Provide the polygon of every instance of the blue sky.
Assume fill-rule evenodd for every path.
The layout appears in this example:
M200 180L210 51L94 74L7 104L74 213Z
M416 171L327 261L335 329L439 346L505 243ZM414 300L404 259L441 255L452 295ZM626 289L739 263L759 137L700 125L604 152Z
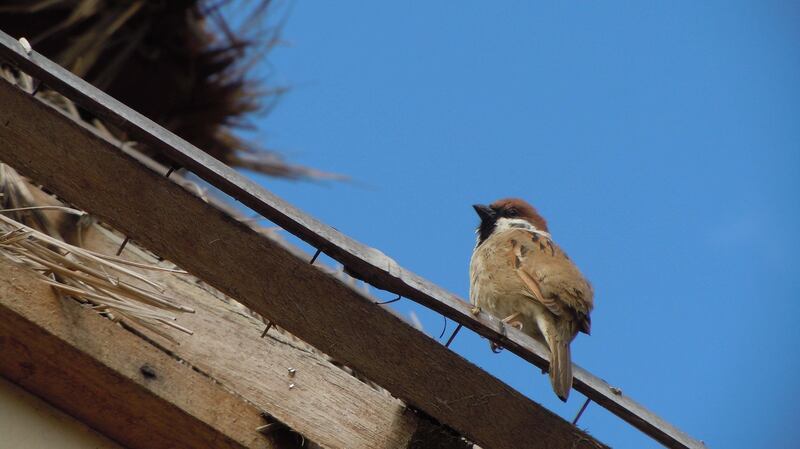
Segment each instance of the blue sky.
M384 251L405 266L461 296L468 297L467 272L477 218L469 205L514 195L530 200L549 221L552 233L592 281L597 295L591 336L580 335L573 344L573 359L712 448L791 447L800 437L797 421L799 352L800 272L795 254L800 248L800 120L800 6L795 2L568 2L359 2L294 2L283 36L288 45L276 49L258 71L293 89L272 112L257 121L258 131L249 135L295 162L352 176L353 183L294 183L259 177L265 187L347 234ZM464 331L453 345L453 349L558 414L571 419L584 399L575 392L564 405L552 394L546 376L511 353L493 355L484 340ZM579 424L604 442L618 448L661 447L597 405L591 405ZM396 310L418 314L426 332L437 338L443 319L404 299Z

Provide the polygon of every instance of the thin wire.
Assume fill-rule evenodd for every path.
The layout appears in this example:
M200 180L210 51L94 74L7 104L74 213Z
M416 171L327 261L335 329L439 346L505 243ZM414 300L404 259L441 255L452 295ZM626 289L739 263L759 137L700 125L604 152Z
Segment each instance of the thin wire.
M402 300L402 296L398 295L398 297L391 300L386 301L382 302L376 302L373 304L377 305L380 305L391 304L391 303L399 301L401 298Z
M445 333L447 328L448 322L447 317L443 315L442 315L444 322L443 328L438 338L441 339Z
M116 256L120 256L122 252L126 246L130 239L131 238L126 236L116 253Z
M445 347L449 347L450 343L451 344L455 337L456 336L463 326L462 324L459 324L456 328L453 333L450 337L445 345Z
M262 333L261 338L264 338L267 334L270 329L273 325L274 324L270 321L268 321L265 329Z
M588 406L591 401L591 399L587 397L586 401L584 403L573 420L571 424L576 425L581 416L584 412Z
M321 249L317 249L316 253L313 256L309 263L312 265L313 265L318 257L321 253L322 250Z

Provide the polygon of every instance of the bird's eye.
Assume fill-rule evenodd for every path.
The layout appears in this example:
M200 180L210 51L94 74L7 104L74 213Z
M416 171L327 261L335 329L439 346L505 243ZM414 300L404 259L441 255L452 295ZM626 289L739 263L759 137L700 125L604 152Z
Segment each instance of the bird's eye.
M518 211L517 209L512 207L513 208L510 208L506 209L506 215L512 217L516 216L518 215Z

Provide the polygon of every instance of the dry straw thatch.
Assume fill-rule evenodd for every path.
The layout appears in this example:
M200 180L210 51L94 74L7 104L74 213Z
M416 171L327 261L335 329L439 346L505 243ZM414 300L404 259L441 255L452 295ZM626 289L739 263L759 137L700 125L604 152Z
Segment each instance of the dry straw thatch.
M233 128L245 125L244 117L261 107L259 101L266 98L269 109L283 90L260 90L244 77L246 49L256 47L267 52L277 41L279 25L251 41L231 31L217 9L232 2L223 0L211 6L202 1L148 2L135 1L71 0L11 1L0 3L0 30L29 39L34 48L64 65L225 162L270 175L292 178L330 179L338 176L284 163L275 153L260 151L232 136ZM27 188L28 182L0 162L0 255L35 271L59 293L86 303L110 318L132 326L140 325L172 341L164 325L188 332L175 322L176 312L188 311L138 270L163 269L162 264L133 264L117 257L95 253L82 248L82 233L89 225L108 232L83 212L36 197ZM169 167L172 163L137 143L129 141L124 133L85 113L71 101L10 66L0 63L0 77L37 97L108 138ZM251 30L266 13L270 1L251 2L254 19L241 26ZM172 178L207 200L204 189L176 175ZM340 269L334 273L349 284L356 282ZM273 228L259 228L276 240L281 240ZM143 70L155 65L159 70ZM367 289L362 283L353 287Z
M249 128L253 113L269 111L287 89L281 86L269 86L265 80L256 83L248 73L254 62L261 59L278 43L286 8L275 8L271 1L193 0L148 1L140 0L5 0L0 5L0 29L13 36L27 38L35 50L54 60L119 100L227 164L274 176L295 179L341 179L341 176L287 163L278 154L242 140L234 134L236 129ZM248 18L233 28L219 11L223 8L237 9L236 17ZM153 158L167 166L176 165L162 155L143 148ZM129 140L124 132L109 126L109 130L119 141Z
M152 264L145 264L91 251L81 247L85 229L100 226L84 212L63 205L54 198L38 196L29 188L28 182L9 166L0 162L0 256L40 274L41 281L52 286L60 295L72 298L88 305L112 320L134 327L140 326L169 340L175 340L161 328L166 326L188 333L192 332L176 323L176 313L193 311L165 293L165 289L138 271L156 270L186 275L184 271ZM13 71L7 67L0 67L0 78L31 93L34 81L26 74ZM41 94L47 102L62 110L80 122L81 116L72 102L52 91ZM105 130L96 120L91 124L99 131ZM66 243L67 234L75 244Z
M173 339L158 326L168 326L188 333L192 332L176 323L175 312L194 312L165 293L165 289L142 274L138 270L154 270L185 274L182 270L134 262L118 257L94 252L69 243L35 228L39 227L57 235L57 227L44 212L51 211L85 217L85 212L62 206L35 206L35 201L25 182L15 171L5 164L0 164L0 250L0 256L40 274L42 282L55 288L60 294L73 298L90 306L115 321L121 321L129 325L141 326L165 338ZM32 222L30 227L22 221Z
M246 2L187 0L152 2L137 0L11 0L0 3L0 30L29 40L35 49L228 164L279 177L319 179L334 179L338 176L285 163L275 152L262 151L233 135L236 128L248 127L248 119L253 113L270 109L286 89L265 87L248 79L245 73L255 59L263 56L278 43L281 23L272 19L271 1ZM0 161L0 256L32 269L61 294L84 302L110 318L131 325L139 325L170 339L163 326L190 332L175 323L175 313L189 311L138 270L180 271L153 265L133 263L117 257L95 253L82 248L82 233L88 226L100 226L82 212L35 197L27 187L27 182ZM128 141L125 133L85 113L72 102L10 66L0 63L0 76L58 108L77 121L85 123L112 140L123 142L163 165L172 166L173 162L145 147ZM248 8L241 16L248 17L235 31L222 16L219 9L234 6ZM193 183L191 189L203 189Z

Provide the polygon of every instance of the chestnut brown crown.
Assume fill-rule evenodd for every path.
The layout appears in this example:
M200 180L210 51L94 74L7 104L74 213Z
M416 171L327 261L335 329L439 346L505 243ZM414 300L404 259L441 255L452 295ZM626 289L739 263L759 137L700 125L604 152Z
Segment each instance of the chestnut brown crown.
M518 198L507 198L494 201L489 207L496 211L498 217L519 218L527 220L539 230L549 232L546 221L538 212L535 208L525 201Z
M512 219L519 219L527 221L540 231L548 232L547 224L543 217L529 204L522 199L514 198L507 198L496 201L489 206L478 204L472 205L481 220L477 230L478 236L478 246L487 239L495 230L497 221L503 218Z

